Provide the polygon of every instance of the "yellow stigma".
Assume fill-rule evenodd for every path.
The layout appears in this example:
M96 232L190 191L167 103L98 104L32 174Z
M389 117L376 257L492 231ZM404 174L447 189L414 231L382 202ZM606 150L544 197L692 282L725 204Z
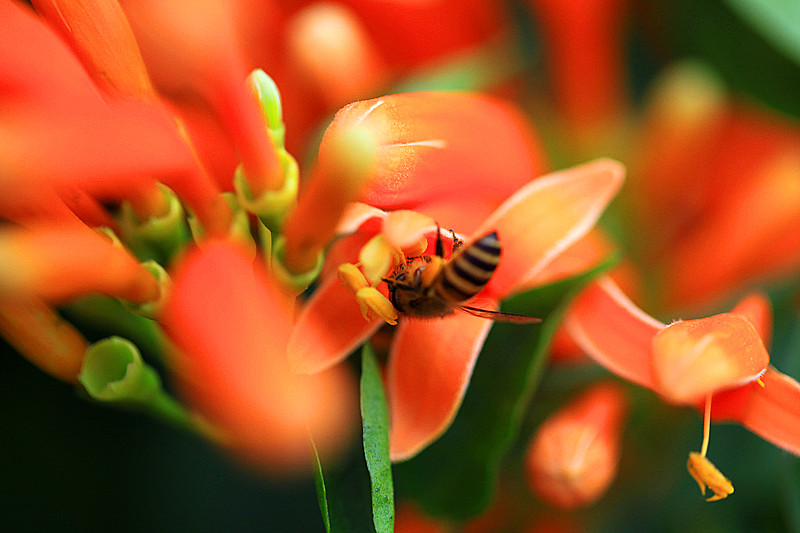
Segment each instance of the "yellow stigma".
M704 496L708 487L714 494L706 499L710 502L723 499L734 492L733 484L703 455L697 452L690 452L687 468L690 474L698 484Z
M396 310L388 298L387 298L376 289L372 287L360 288L356 293L356 299L361 309L362 316L368 321L377 317L382 319L388 324L393 325L397 324L398 315Z

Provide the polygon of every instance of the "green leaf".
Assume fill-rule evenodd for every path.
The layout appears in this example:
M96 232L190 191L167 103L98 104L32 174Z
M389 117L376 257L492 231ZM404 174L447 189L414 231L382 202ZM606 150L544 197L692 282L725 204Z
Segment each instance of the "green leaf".
M597 268L571 279L536 289L515 297L503 304L503 311L539 316L544 320L541 325L495 324L479 357L463 403L452 425L442 437L410 461L395 466L398 493L415 500L429 515L459 521L474 517L486 509L492 500L501 460L518 435L521 422L541 377L550 340L562 317L568 303L583 286L614 263L609 259Z
M674 46L680 55L689 55L709 63L738 92L744 92L785 113L800 116L800 79L800 31L797 26L800 13L797 2L782 0L681 0L664 4L664 15L669 17Z
M331 529L330 524L330 518L328 509L327 496L324 477L321 463L317 449L312 438L311 442L314 454L314 462L313 466L314 470L315 483L317 494L318 502L326 533L330 533Z
M394 496L391 465L389 453L388 411L379 367L369 344L365 344L362 351L361 400L361 410L363 425L363 440L365 457L370 476L373 522L377 533L392 532L394 528Z

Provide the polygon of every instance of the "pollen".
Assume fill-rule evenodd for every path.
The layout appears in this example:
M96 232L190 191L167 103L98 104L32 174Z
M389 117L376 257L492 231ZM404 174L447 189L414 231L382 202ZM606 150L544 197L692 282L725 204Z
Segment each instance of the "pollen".
M734 492L733 484L714 466L709 459L700 453L696 452L690 452L687 468L690 474L698 484L703 495L706 495L706 488L710 489L714 494L706 499L708 502L720 500L725 498Z
M373 287L366 287L358 290L355 296L358 303L361 309L362 316L368 321L374 318L380 318L390 325L396 325L398 318L397 312L390 300Z

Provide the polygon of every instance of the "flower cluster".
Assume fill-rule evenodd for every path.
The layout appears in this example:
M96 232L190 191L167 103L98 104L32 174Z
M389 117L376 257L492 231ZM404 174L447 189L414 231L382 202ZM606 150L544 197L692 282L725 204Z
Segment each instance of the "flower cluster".
M733 494L733 482L707 458L712 421L733 421L792 455L800 455L800 384L771 365L773 302L795 289L800 260L800 124L735 96L711 69L697 62L676 62L653 77L640 110L627 103L621 44L627 7L624 2L530 0L517 15L490 0L397 3L392 9L370 1L321 2L69 0L0 1L0 280L0 334L21 357L99 403L137 409L187 429L228 451L244 466L273 477L315 472L326 527L338 527L325 479L362 442L372 490L372 520L377 531L442 531L489 508L468 530L585 530L565 512L594 505L625 471L628 421L637 417L638 386L651 390L671 408L704 414L701 451L686 451L689 473L712 502ZM539 28L550 79L549 99L528 94L514 35L521 25ZM575 385L549 405L547 363L553 375L597 363L598 383ZM551 508L533 513L504 495L526 492ZM436 490L429 457L447 457L435 467L455 473ZM524 484L498 472L500 459L508 454ZM786 330L790 314L784 303L775 323ZM364 367L358 384L352 363L359 350ZM529 402L541 380L543 403ZM401 504L395 517L393 471Z

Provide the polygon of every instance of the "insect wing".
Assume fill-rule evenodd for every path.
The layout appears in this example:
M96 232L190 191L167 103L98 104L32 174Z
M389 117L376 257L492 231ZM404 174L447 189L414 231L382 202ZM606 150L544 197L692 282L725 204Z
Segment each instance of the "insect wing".
M534 323L541 322L540 318L533 317L522 315L489 310L468 306L458 306L458 309L475 316L501 322L518 323L522 324L527 323Z

